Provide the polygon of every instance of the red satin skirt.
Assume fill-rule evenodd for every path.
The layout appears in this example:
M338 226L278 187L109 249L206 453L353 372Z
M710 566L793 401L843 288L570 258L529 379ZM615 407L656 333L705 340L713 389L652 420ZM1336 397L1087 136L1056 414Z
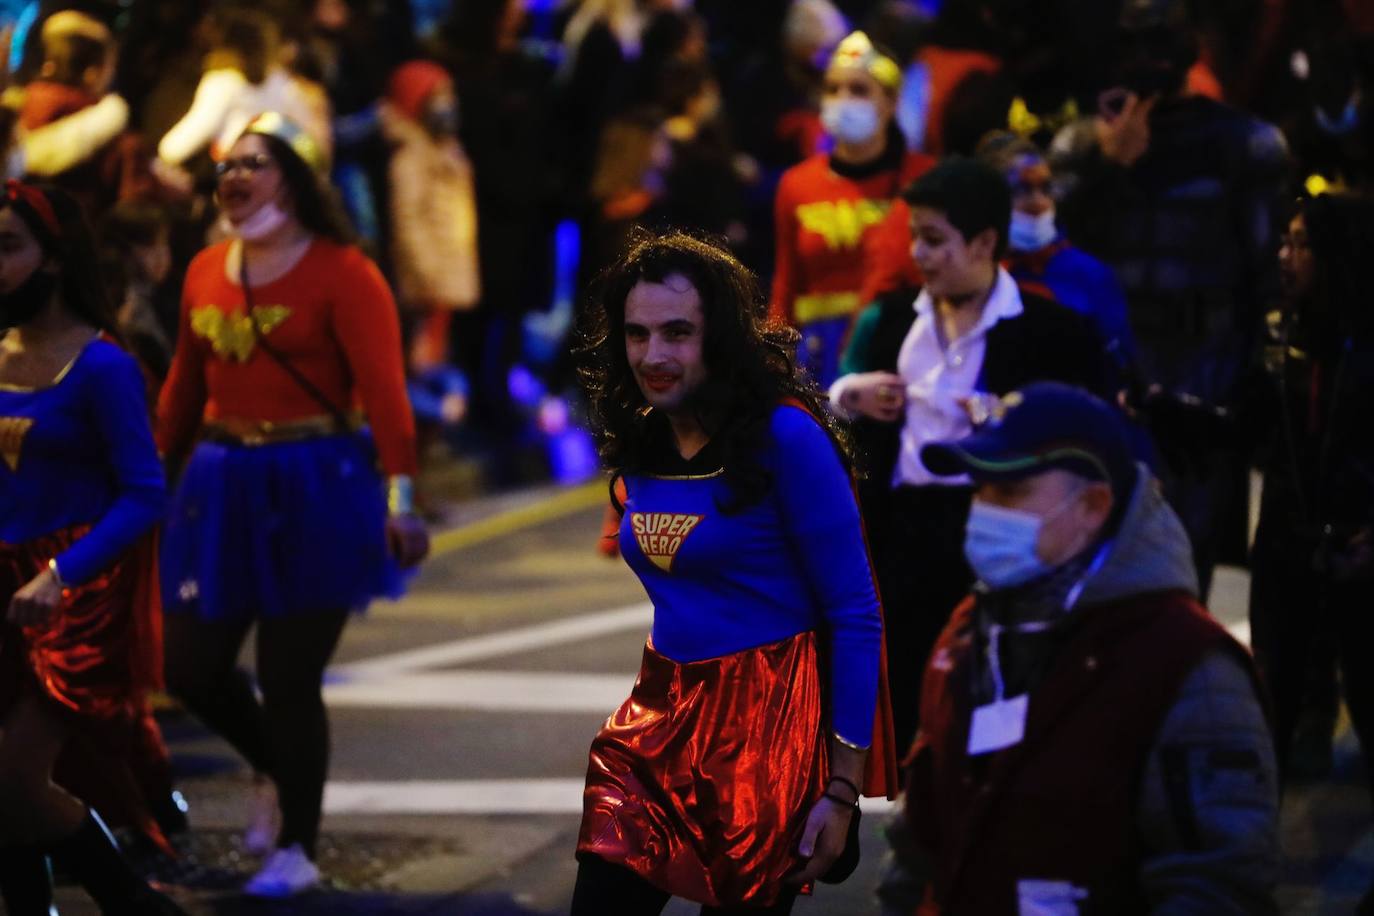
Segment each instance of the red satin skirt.
M0 623L0 716L11 706L28 683L63 709L96 720L134 722L142 713L146 691L161 686L161 619L153 560L156 552L149 539L90 581L66 590L61 606L46 625L20 628ZM0 607L7 608L12 595L89 529L78 525L17 545L0 543Z
M796 849L810 807L823 792L828 752L824 735L816 634L805 632L782 641L717 658L677 664L646 645L639 677L628 700L609 718L592 744L578 851L624 866L670 894L710 905L769 905L776 900L782 878L800 864Z

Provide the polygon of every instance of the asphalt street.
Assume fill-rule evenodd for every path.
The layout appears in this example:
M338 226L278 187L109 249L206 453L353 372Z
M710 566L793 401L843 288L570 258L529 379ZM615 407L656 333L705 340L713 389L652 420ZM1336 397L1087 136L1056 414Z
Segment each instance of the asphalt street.
M327 682L334 746L321 856L328 886L282 905L245 901L235 891L256 864L237 844L251 777L225 744L173 709L162 715L183 789L190 801L193 832L177 842L183 854L177 863L149 861L193 914L431 913L500 915L565 913L573 885L580 794L589 739L631 688L651 616L642 591L625 565L594 552L605 489L595 485L571 490L535 490L466 504L436 541L436 551L402 601L377 605L350 624ZM1374 874L1374 834L1354 743L1346 732L1338 743L1336 774L1328 784L1294 791L1285 803L1286 862L1281 896L1285 914L1347 914ZM863 865L851 880L798 903L796 914L877 914L871 894L880 862L882 805L866 804ZM1212 609L1244 637L1245 573L1222 570ZM78 890L63 887L58 897L63 915L96 913ZM697 911L676 900L667 911L673 916Z

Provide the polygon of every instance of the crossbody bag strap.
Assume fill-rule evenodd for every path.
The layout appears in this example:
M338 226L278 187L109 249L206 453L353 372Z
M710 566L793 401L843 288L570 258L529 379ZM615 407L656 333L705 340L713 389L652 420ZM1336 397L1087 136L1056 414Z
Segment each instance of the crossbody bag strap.
M294 365L286 355L268 341L257 319L248 273L246 251L240 241L240 281L244 296L246 312L257 343L292 379L298 386L328 413L341 433L351 432L347 414Z

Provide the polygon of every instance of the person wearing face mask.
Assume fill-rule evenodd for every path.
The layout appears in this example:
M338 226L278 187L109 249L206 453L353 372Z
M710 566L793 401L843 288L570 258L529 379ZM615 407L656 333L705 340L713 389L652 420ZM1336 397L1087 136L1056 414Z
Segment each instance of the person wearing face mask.
M821 392L794 364L796 332L765 322L753 274L725 250L679 231L660 236L641 235L609 273L582 317L582 367L603 456L612 470L619 550L653 602L653 626L633 693L602 727L591 746L577 854L579 864L572 916L658 915L672 895L699 902L702 914L787 914L808 883L844 880L858 863L859 796L893 794L896 775L883 676L883 624L852 486L845 434L824 409Z
M124 756L150 691L161 684L152 532L163 509L166 485L151 433L142 376L134 359L123 351L99 274L94 244L79 206L69 195L11 180L0 193L0 435L0 735L0 897L10 916L48 916L53 900L48 859L76 878L104 913L182 914L181 908L146 884L127 864L101 818L53 772L60 756L81 753L94 777L86 782L141 811L146 834L159 839Z
M856 436L866 475L860 484L861 502L873 545L881 592L888 609L896 738L902 748L909 745L916 730L921 671L934 640L972 580L959 548L971 493L966 480L935 477L919 462L919 449L928 442L967 433L986 394L1001 395L1031 381L1053 378L1107 394L1108 363L1100 337L1087 319L1043 297L1021 289L1000 265L1011 211L1010 193L1001 175L979 161L951 156L903 191L915 240L909 254L926 278L924 288L899 288L868 307L856 319L842 363L843 376L830 387L831 406L856 419Z
M218 164L218 198L230 238L202 251L187 268L177 346L158 406L158 442L171 467L182 471L165 530L162 574L170 690L245 757L258 774L255 804L244 846L267 860L244 891L262 897L290 897L319 883L314 858L328 758L328 724L320 691L321 679L349 615L376 597L401 593L401 570L416 565L428 551L427 535L413 508L415 429L406 390L397 309L379 269L357 248L321 174L323 157L307 133L278 113L255 118ZM236 663L249 629L255 627L261 703Z
M394 147L389 167L392 221L392 261L396 275L398 298L416 321L410 360L411 370L422 372L447 362L450 318L454 312L473 309L480 296L476 214L472 166L458 138L458 110L452 80L439 64L418 59L401 65L392 73L382 117L385 131Z
M874 268L886 250L905 250L909 242L905 209L898 200L898 191L933 165L931 157L909 150L893 120L902 71L889 55L874 47L863 32L854 32L840 43L826 69L821 115L822 124L833 143L832 152L813 156L783 173L775 199L775 264L769 314L798 328L802 335L801 363L825 386L838 376L838 361L848 327L856 312L874 296Z
M1019 285L1044 289L1051 298L1093 321L1116 367L1124 374L1135 361L1135 344L1127 318L1124 293L1109 267L1068 240L1058 228L1052 187L1053 175L1043 152L1031 141L1008 131L996 131L985 136L978 146L975 156L1005 176L1012 193L1012 211L1008 234L1008 252L1002 263Z
M1141 913L1277 914L1273 891L1279 869L1277 778L1270 736L1251 657L1201 606L1187 536L1144 465L1135 463L1117 411L1078 388L1037 382L992 404L988 421L968 437L925 445L920 457L931 473L971 477L976 490L962 546L978 582L950 620L925 673L921 730L909 759L898 861L924 890L888 911L923 914Z

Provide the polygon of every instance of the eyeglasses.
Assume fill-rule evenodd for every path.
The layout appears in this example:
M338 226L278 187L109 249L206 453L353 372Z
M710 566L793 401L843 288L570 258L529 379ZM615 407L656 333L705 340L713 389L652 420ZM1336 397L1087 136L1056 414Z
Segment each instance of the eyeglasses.
M242 170L254 175L274 164L272 157L264 153L259 153L242 157L225 159L215 164L215 175L218 180L222 180L232 172Z

